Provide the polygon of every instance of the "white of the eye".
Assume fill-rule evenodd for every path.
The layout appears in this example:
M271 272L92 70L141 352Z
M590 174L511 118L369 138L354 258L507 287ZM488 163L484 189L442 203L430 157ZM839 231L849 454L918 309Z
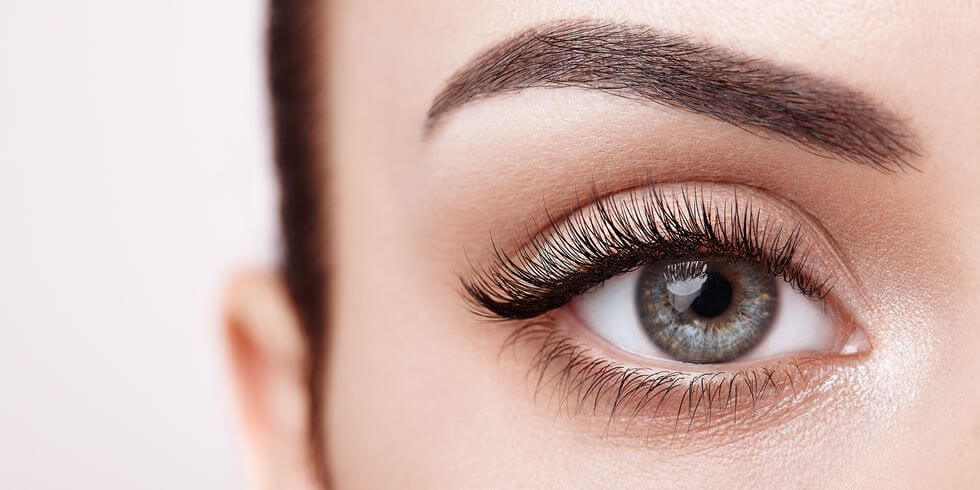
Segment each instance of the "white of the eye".
M636 290L641 271L634 271L609 279L594 291L582 295L572 301L571 308L578 318L591 330L619 349L643 356L670 360L669 356L658 348L644 332L635 302ZM784 280L778 280L779 302L775 319L770 330L758 345L739 360L752 360L801 353L825 351L834 348L837 341L837 330L831 319L822 312L819 304L795 291Z
M793 289L785 281L779 280L779 302L777 312L771 329L758 345L744 356L744 360L749 360L780 356L788 354L826 351L834 348L838 340L837 329L830 318L822 311L819 302L809 299Z
M572 312L591 330L619 349L646 357L668 358L648 337L641 324L635 298L641 271L637 270L608 279L595 290L575 298L571 304Z

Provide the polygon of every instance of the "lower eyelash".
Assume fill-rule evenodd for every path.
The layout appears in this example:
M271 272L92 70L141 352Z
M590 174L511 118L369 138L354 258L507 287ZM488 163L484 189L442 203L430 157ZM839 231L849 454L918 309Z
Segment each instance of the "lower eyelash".
M545 317L518 324L500 351L512 349L516 352L530 346L532 354L527 376L534 389L534 400L540 401L542 394L550 390L549 402L558 412L572 418L583 415L603 419L602 436L624 435L631 437L642 434L645 442L665 438L671 441L686 440L693 434L719 433L728 427L731 435L740 435L763 415L769 420L788 413L786 409L819 389L827 367L817 355L781 360L770 365L733 371L693 373L627 366L607 359L560 329L551 318Z

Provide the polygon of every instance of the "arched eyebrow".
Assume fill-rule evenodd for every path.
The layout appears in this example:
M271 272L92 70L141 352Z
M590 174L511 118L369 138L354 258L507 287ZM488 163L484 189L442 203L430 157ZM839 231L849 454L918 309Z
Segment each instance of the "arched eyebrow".
M913 132L902 120L869 97L843 85L766 61L680 36L668 35L648 26L594 21L561 21L528 29L489 49L457 72L435 99L427 115L427 133L451 111L477 99L538 87L573 87L595 90L639 101L650 101L677 109L705 115L744 129L790 141L817 154L832 156L887 172L912 167L910 160L920 152Z

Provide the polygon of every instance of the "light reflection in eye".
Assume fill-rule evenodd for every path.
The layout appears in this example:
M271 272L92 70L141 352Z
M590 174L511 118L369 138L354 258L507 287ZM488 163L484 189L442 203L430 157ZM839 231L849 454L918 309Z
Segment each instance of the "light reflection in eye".
M794 354L827 351L839 348L842 335L832 319L822 311L820 303L794 291L783 279L770 277L763 267L752 263L710 258L701 260L650 264L607 281L597 289L576 298L571 305L572 310L587 327L619 349L649 358L700 364L759 359Z

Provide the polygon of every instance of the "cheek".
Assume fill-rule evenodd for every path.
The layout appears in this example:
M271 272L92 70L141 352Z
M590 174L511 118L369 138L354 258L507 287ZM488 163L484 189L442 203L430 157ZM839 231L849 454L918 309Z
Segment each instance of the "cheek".
M541 460L542 440L534 435L545 433L523 379L527 370L498 353L509 332L475 318L465 307L455 287L458 282L450 266L427 253L431 236L414 233L390 219L384 230L360 227L337 234L330 303L333 307L329 321L324 405L325 433L331 475L338 488L363 486L366 482L382 488L417 487L427 488L498 487L501 483L500 468L507 468L507 479L533 480L544 464L549 473L561 467ZM369 216L359 215L354 220L370 220Z

